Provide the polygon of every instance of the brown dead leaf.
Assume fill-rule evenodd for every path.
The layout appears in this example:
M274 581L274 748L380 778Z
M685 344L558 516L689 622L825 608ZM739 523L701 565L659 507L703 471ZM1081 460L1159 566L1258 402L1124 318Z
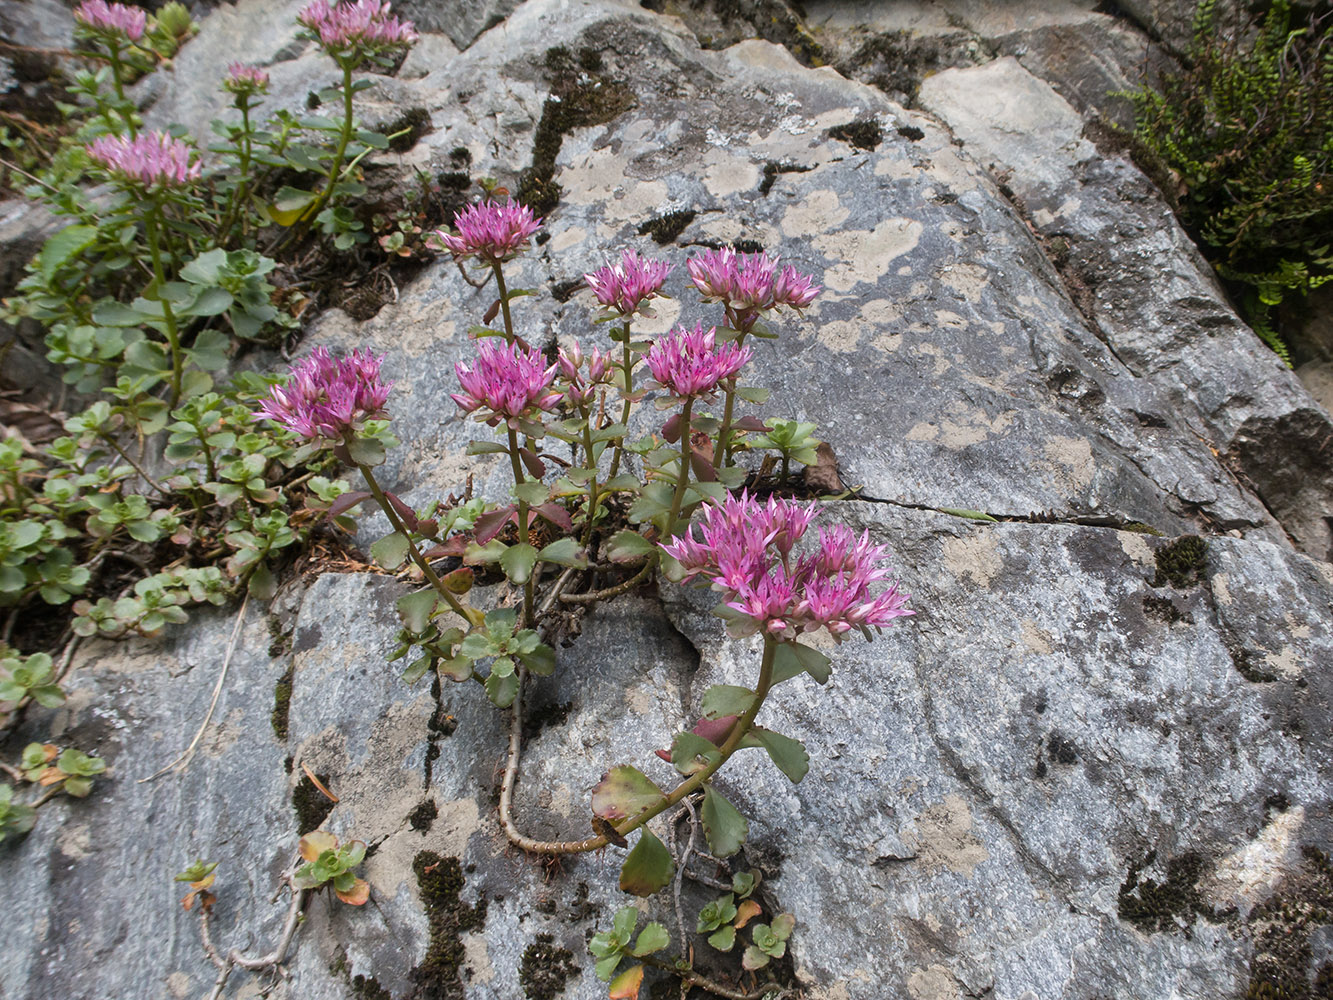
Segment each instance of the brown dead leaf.
M804 479L808 489L817 494L834 494L844 492L845 487L838 473L837 460L832 448L827 442L821 442L817 449L815 464L808 466L804 469Z

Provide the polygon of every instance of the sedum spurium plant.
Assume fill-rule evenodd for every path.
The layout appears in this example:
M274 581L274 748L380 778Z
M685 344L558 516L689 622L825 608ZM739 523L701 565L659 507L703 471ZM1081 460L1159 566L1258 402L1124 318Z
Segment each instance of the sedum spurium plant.
M171 55L196 30L184 6L170 2L155 14L108 0L87 0L75 9L76 37L97 70L77 73L70 90L69 136L28 190L68 223L46 242L4 310L7 319L32 318L47 327L48 356L88 406L64 420L65 435L40 448L19 437L0 439L0 617L6 641L33 607L64 606L63 649L24 654L0 646L0 733L13 728L29 708L59 705L75 647L82 639L150 635L186 620L190 605L221 605L240 589L262 599L277 590L275 568L309 540L348 485L330 475L338 460L297 433L255 424L250 416L275 381L244 372L219 381L235 340L276 341L298 324L271 279L300 280L302 260L323 259L368 240L354 211L365 158L391 141L356 122L353 96L371 84L358 71L392 64L416 39L415 29L378 0L336 5L314 0L299 15L304 31L341 71L341 84L323 97L335 110L328 116L256 115L270 82L263 69L233 63L219 86L232 98L231 120L214 123L215 143L204 148L180 129L146 130L126 88ZM85 794L93 775L67 751L47 769L69 794ZM3 765L18 785L10 790L11 816L27 818L22 767Z
M573 344L547 358L517 331L513 305L532 291L507 287L503 266L526 250L541 221L521 204L488 199L458 214L455 232L436 233L437 244L495 281L497 298L478 327L475 359L457 363L459 412L496 432L469 445L468 453L505 455L513 478L508 501L416 510L379 484L374 471L393 442L384 425L392 385L381 379L379 358L357 351L340 360L317 348L255 412L359 469L367 489L345 494L330 508L339 514L373 498L393 529L371 551L390 570L410 561L427 584L398 602L404 627L394 659L418 650L406 673L414 680L432 666L449 680L478 682L497 707L512 710L510 757L501 788L500 819L508 840L525 850L548 856L630 846L619 877L622 890L644 897L662 890L677 876L677 859L648 823L669 810L697 810L712 857L731 858L744 845L749 823L712 780L739 750L761 749L792 782L801 781L810 760L800 741L758 725L758 716L775 689L804 673L827 683L830 660L801 638L822 630L838 643L855 631L866 636L910 614L885 562L885 548L838 524L813 529L820 505L740 489L751 473L737 463L750 433L757 447L778 450L785 461L812 461L816 441L811 424L737 416L736 402L766 398L741 380L754 352L747 338L775 336L764 321L781 307L803 309L820 290L810 278L761 254L710 251L689 262L689 273L705 301L723 304L725 325L680 327L652 340L635 340L630 326L660 292L671 265L626 251L618 262L585 276L619 350ZM591 793L590 821L596 835L582 840L539 841L522 834L513 814L513 794L522 738L522 692L526 674L548 675L557 667L554 652L540 637L555 606L588 604L629 590L654 572L714 589L729 636L760 641L752 685L715 685L703 695L700 721L659 753L679 774L666 790L631 764L612 765ZM626 956L731 994L692 971L685 935L674 963L653 957L671 943L668 931L653 922L635 938L636 910L628 908L591 944L601 976L610 979ZM698 923L715 949L729 952L761 909L749 896L755 882L743 878ZM780 914L751 926L741 965L754 972L783 956L795 918ZM476 571L497 568L512 586L512 606L484 611L468 602ZM627 438L632 409L649 398L665 416L660 432L638 442ZM641 963L615 975L611 997L636 997L645 972ZM553 471L547 438L565 443L573 459ZM598 575L620 581L597 588Z

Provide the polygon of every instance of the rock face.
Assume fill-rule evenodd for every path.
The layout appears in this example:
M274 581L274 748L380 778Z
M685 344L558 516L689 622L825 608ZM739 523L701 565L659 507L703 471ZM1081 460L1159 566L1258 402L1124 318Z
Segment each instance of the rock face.
M363 118L421 106L434 130L388 167L442 169L465 148L471 172L544 197L546 241L514 267L512 283L544 292L517 305L520 329L537 344L595 337L588 294L570 283L625 245L673 260L670 294L643 334L709 318L684 278L689 251L747 240L823 278L824 295L757 348L753 380L775 390L762 415L815 420L859 498L829 504L825 514L889 546L917 614L875 642L830 647L835 673L826 689L803 676L780 687L760 722L807 743L811 772L794 787L765 760L737 757L717 783L752 820L744 863L763 872L763 906L798 918L780 979L812 1000L1242 996L1261 967L1311 981L1328 960L1314 892L1333 892L1321 846L1330 840L1333 583L1326 512L1333 508L1328 415L1239 322L1149 182L1124 158L1085 139L1082 112L1097 106L1082 57L1057 65L1054 31L1147 44L1126 25L1077 3L1007 19L977 4L957 33L996 40L910 88L919 110L761 39L713 50L670 14L599 0L531 0L483 31L501 5L454 5L397 76L378 82ZM215 976L170 876L198 856L220 861L213 934L221 946L268 948L284 915L271 897L304 828L366 840L373 904L357 909L315 900L273 998L604 998L585 943L628 898L616 889L619 848L546 867L508 848L494 816L509 724L471 685L405 685L389 663L404 582L369 574L315 575L290 584L272 610L248 606L212 719L187 770L138 783L174 760L205 718L237 611L204 612L165 640L84 648L67 708L29 721L32 737L64 739L107 756L114 773L86 802L55 801L26 840L0 845L0 882L16 915L0 958L0 995L20 998L205 997ZM650 752L694 720L708 685L754 681L756 649L724 638L706 593L660 583L589 612L551 677L530 686L517 815L532 836L587 836L589 791L610 764L631 763L665 784L672 772ZM449 399L455 363L473 356L466 332L494 298L437 261L368 322L326 311L301 348L368 346L385 353L397 435L384 481L417 502L463 490L502 496L507 473L463 447L489 430L461 420ZM220 112L205 75L250 49L267 53L278 105L301 106L314 62L272 6L217 10L162 80L143 87L151 118L204 120ZM855 51L861 37L896 31L882 5L810 4L805 28L824 53ZM676 933L670 901L645 907ZM1291 959L1291 934L1311 937L1310 954ZM226 996L258 989L236 972ZM305 776L307 769L339 798L331 804ZM706 896L686 890L686 923ZM480 28L452 29L485 6ZM638 433L660 430L646 406ZM737 978L735 955L713 974Z

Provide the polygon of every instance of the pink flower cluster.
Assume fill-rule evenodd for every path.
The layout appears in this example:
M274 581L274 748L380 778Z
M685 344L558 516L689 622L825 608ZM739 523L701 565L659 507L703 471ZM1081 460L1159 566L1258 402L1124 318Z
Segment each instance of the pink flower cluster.
M613 370L611 356L594 347L591 355L585 357L580 343L576 340L571 349L558 351L558 370L567 387L564 393L565 400L571 406L577 408L587 404L593 397L596 385L607 382ZM582 370L586 359L588 372L585 380Z
M778 268L777 262L764 253L739 255L732 247L707 251L699 257L690 259L687 266L693 282L705 299L721 301L738 313L755 315L778 306L788 306L799 310L809 305L822 289L809 278L790 266Z
M542 220L535 218L531 208L509 199L504 205L494 202L484 202L467 207L455 217L456 236L440 229L434 234L438 241L458 259L475 256L487 264L500 263L511 259L527 249L530 236L541 226Z
M269 87L270 79L269 74L261 68L237 62L229 64L227 75L223 82L223 89L234 94L245 94L266 93Z
M883 559L885 548L871 543L867 532L859 536L841 524L819 530L818 547L794 560L791 555L817 513L818 505L771 498L765 504L743 493L702 507L697 539L691 530L662 548L685 568L688 579L702 576L724 595L724 603L733 613L728 632L736 638L760 632L786 639L824 627L836 640L852 629L889 626L895 618L915 613L905 608L908 596L899 592ZM872 585L889 580L886 588L873 595Z
M636 311L642 303L651 299L659 292L672 267L668 263L640 257L635 250L624 250L621 263L606 266L583 276L587 285L602 304L627 316Z
M390 13L390 4L381 0L359 0L349 3L314 0L298 14L298 22L312 33L326 52L338 60L349 58L358 63L362 57L407 48L419 38L412 21L401 21Z
M146 25L146 14L144 10L119 3L108 3L104 0L85 0L74 11L74 18L78 25L96 34L115 36L122 36L132 42L137 41L143 36Z
M381 358L368 351L354 351L341 358L335 358L325 347L317 347L310 356L295 365L285 386L274 386L253 416L258 419L272 419L306 439L324 438L340 442L361 420L381 416L393 383L380 381Z
M187 185L200 177L202 166L198 160L191 162L193 151L189 145L163 132L143 132L133 138L107 135L98 137L86 149L89 156L109 171L112 175L126 183L147 188Z
M550 389L558 365L547 366L540 351L489 339L478 344L478 355L471 369L461 362L456 364L457 377L464 392L450 396L465 413L478 413L478 418L494 425L503 420L516 430L521 419L530 419L535 411L550 411L563 395Z
M751 358L751 348L730 343L715 347L716 328L705 331L700 323L691 331L679 326L656 341L648 351L644 359L654 378L660 386L680 398L704 396L712 394L720 382L735 375Z

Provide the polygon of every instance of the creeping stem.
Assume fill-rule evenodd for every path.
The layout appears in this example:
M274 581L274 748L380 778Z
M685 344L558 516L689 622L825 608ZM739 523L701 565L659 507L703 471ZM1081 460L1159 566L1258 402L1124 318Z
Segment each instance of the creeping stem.
M751 729L772 685L773 665L778 642L766 635L759 677L751 705L733 727L715 760L677 786L655 804L639 814L616 825L615 829L622 836L640 827L702 787L735 752ZM513 782L517 771L521 746L521 714L516 700L511 721L509 760L504 778L500 808L501 824L509 840L522 849L533 853L552 854L585 853L603 848L610 842L606 836L599 836L579 841L545 842L526 837L516 828L511 815Z
M180 336L176 319L165 293L166 278L159 240L159 217L160 205L154 200L149 199L144 216L146 235L149 246L158 299L163 311L163 320L171 354L172 369L169 406L176 407L181 395L182 373L183 366Z
M482 616L474 610L466 607L446 588L443 582L424 558L411 538L409 533L391 504L388 500L369 467L360 463L355 463L360 471L374 498L384 512L394 530L400 534L407 541L409 554L433 588L441 595L455 613L473 625L479 624L482 620Z

